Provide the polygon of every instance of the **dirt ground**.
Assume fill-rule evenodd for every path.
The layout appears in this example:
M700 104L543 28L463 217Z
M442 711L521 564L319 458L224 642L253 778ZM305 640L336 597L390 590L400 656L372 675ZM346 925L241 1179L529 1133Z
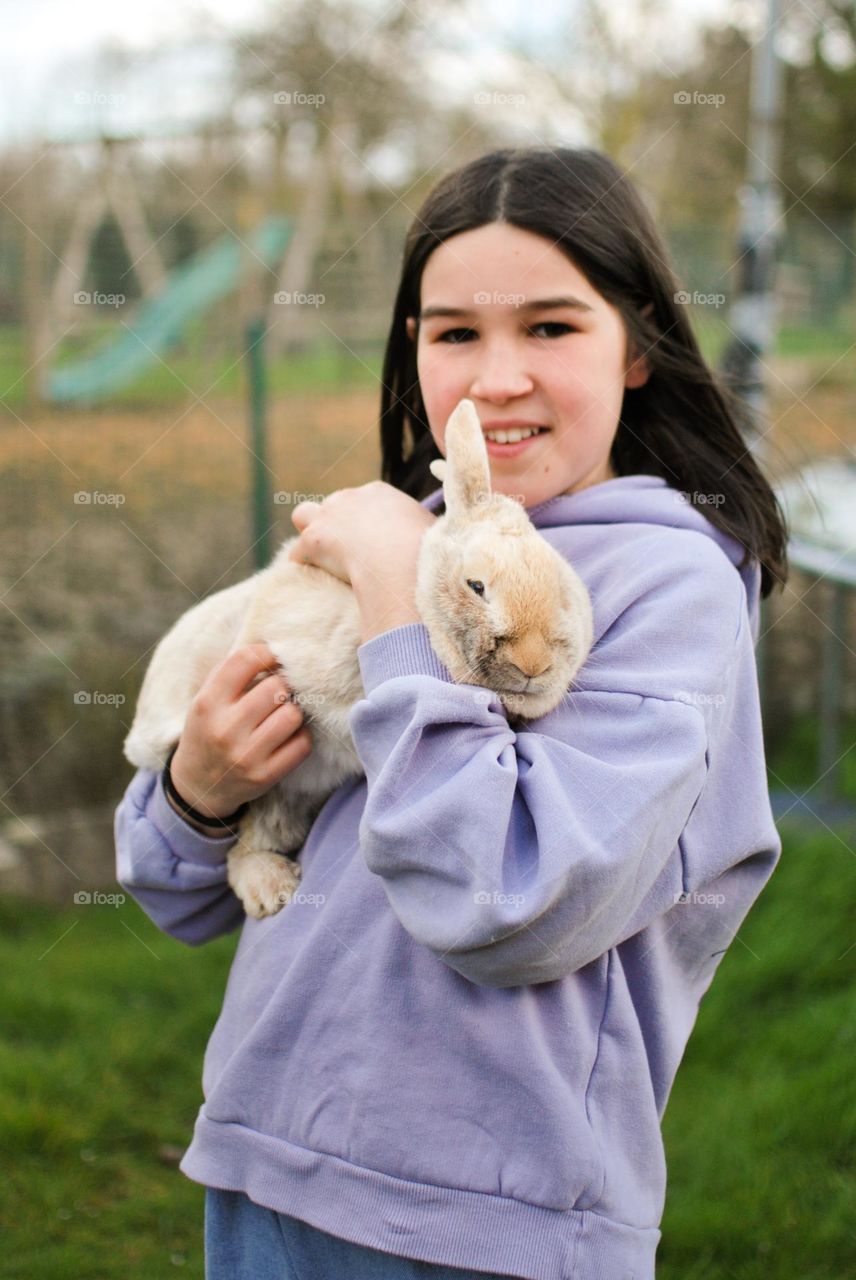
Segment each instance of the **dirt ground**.
M769 466L776 476L804 465L814 457L835 455L852 457L856 448L856 379L853 374L856 353L852 352L829 370L809 360L773 361L771 367L774 375L770 380L770 410L771 426L769 437L772 446Z
M194 601L255 571L249 503L252 463L245 405L240 401L208 400L165 409L31 414L25 424L11 416L0 420L0 516L4 537L0 639L6 659L0 678L0 780L15 811L35 811L49 794L53 805L100 802L122 790L121 745L150 652L162 632ZM270 490L286 496L273 509L272 547L295 532L289 518L290 502L367 482L380 474L377 391L281 397L270 406L268 457ZM792 367L779 370L771 405L772 465L786 469L818 454L851 453L856 442L856 391L845 379ZM791 594L777 606L803 645L787 680L789 688L805 687L806 706L814 697L796 670L816 668L821 601L797 611ZM73 694L82 689L125 696L125 706L76 706Z
M152 483L178 484L176 472L185 471L197 487L242 485L249 465L249 432L245 405L239 400L216 400L210 397L204 402L153 409L78 411L39 410L22 420L0 414L0 476L26 465L33 485L53 472L64 479L123 485L139 496ZM379 470L378 418L379 391L362 389L349 392L307 394L276 399L269 408L268 455L273 481L289 488L292 476L315 483L322 492L372 479ZM771 427L767 434L775 458L788 468L819 454L846 453L856 448L856 381L847 367L822 372L809 360L772 361L769 385Z

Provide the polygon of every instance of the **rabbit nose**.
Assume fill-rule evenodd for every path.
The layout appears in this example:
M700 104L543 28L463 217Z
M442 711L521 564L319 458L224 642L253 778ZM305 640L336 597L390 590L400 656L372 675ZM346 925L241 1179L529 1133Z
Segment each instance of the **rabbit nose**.
M552 664L549 659L537 661L525 661L512 663L508 664L515 670L528 679L534 678L546 674L551 668Z

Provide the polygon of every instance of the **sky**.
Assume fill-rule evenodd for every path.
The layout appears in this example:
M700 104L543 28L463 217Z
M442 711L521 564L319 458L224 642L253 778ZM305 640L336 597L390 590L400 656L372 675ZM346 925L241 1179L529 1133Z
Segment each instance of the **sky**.
M32 138L67 136L107 119L115 122L133 115L135 132L146 113L144 76L139 74L130 86L116 84L111 102L102 100L110 91L110 84L94 85L86 66L99 47L115 40L139 50L182 36L192 39L196 50L165 71L170 112L190 119L205 112L218 78L218 55L198 36L211 30L211 18L220 27L239 31L274 6L267 0L149 0L143 5L118 4L113 0L0 0L4 38L0 46L0 144ZM489 66L492 33L505 36L537 58L537 52L573 15L575 0L474 0L473 7L485 14L484 24L473 29L476 74ZM677 27L687 32L704 19L723 19L734 0L662 0L674 14ZM631 29L640 0L611 0L610 9L626 30ZM386 0L365 0L368 12L386 7ZM743 7L765 9L763 0L754 7L750 2ZM670 32L670 49L676 36L674 26Z

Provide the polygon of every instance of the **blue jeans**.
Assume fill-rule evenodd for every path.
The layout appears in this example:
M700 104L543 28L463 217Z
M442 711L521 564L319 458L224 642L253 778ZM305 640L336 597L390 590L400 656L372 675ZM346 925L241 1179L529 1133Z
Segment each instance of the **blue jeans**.
M205 1280L515 1280L511 1277L413 1260L359 1245L326 1233L298 1219L255 1204L244 1193L205 1187Z

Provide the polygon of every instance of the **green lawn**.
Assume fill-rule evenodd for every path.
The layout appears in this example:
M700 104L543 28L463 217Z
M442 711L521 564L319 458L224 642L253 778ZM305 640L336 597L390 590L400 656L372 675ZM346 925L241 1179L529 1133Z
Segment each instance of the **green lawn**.
M3 1051L0 1060L0 1146L8 1155L0 1216L5 1225L5 1251L0 1273L9 1280L96 1280L160 1280L176 1271L201 1279L203 1190L158 1157L164 1144L186 1146L199 1104L201 1056L217 1012L237 934L194 951L159 933L130 898L121 908L91 905L61 911L28 905L0 898L0 948L4 977L0 1001Z
M198 322L187 334L181 345L159 360L154 360L143 377L108 399L113 408L142 408L184 402L191 393L205 398L232 397L246 393L247 363L242 357L247 343L238 344L226 357L210 353L204 325ZM330 340L308 351L279 357L268 362L269 391L274 394L340 390L363 386L376 386L381 371L383 346L349 343L350 348ZM29 363L25 352L23 331L10 326L0 326L0 400L19 413L27 392L22 376ZM67 339L57 345L53 356L58 364L74 360L77 356L111 343L111 330L106 324L98 335L85 341Z
M176 1270L201 1279L203 1191L158 1156L163 1144L187 1145L200 1098L201 1059L218 1010L237 934L193 950L160 934L131 899L120 907L86 906L63 911L28 905L0 898L0 1024L4 1029L0 1073L0 1146L10 1155L0 1208L6 1228L2 1274L10 1280L162 1279ZM856 1248L856 1106L854 1100L856 948L852 922L854 839L789 827L782 862L717 973L674 1087L664 1123L669 1168L669 1188L657 1280L841 1280L850 1270Z
M789 795L789 802L803 795L809 804L816 805L823 800L827 791L832 790L838 800L856 805L856 726L856 716L842 715L836 754L841 756L834 768L821 783L815 782L821 771L818 752L819 742L819 724L817 714L804 713L794 716L777 738L768 733L767 756L771 787ZM851 749L844 754L849 743Z
M224 357L212 354L203 319L189 329L182 344L160 361L156 359L142 378L109 398L113 408L143 408L185 401L189 394L232 397L244 393L246 380L245 362L241 359L246 343L235 344L235 350ZM331 338L322 345L304 353L283 356L269 362L268 375L271 394L375 386L381 374L383 347L382 342L342 345ZM777 337L776 353L781 356L816 359L824 370L846 354L854 339L848 325L833 329L820 329L809 326L782 328ZM26 396L23 374L28 365L22 330L11 326L0 326L0 400L19 412ZM704 356L716 365L729 336L725 316L699 306L692 316ZM85 352L110 343L112 330L106 321L98 334L82 340L72 336L59 343L52 356L60 364ZM835 379L853 378L852 360L842 359L834 368Z
M846 356L855 340L851 325L843 323L835 328L814 327L809 324L784 326L777 332L774 353L779 358L816 361L819 371L824 371L835 364L835 381L853 386L855 381L852 356ZM697 338L703 355L716 368L732 335L728 325L728 315L710 308L698 307L693 310L693 321Z

